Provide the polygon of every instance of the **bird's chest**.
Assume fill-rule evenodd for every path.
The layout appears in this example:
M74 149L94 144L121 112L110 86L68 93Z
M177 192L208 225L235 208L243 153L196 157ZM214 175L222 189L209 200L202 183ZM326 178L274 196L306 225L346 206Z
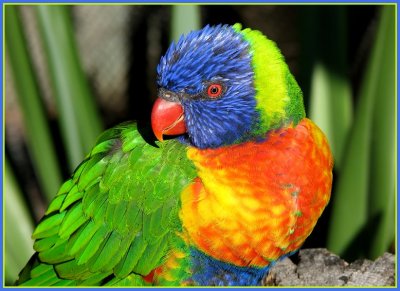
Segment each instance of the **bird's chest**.
M311 231L329 199L331 183L332 160L329 149L324 138L320 141L307 127L298 128L301 124L295 128L275 133L262 143L250 142L240 145L214 150L204 150L190 149L188 155L194 162L198 170L198 178L183 192L181 217L184 228L191 243L207 255L238 266L248 266L265 267L280 257L299 248Z

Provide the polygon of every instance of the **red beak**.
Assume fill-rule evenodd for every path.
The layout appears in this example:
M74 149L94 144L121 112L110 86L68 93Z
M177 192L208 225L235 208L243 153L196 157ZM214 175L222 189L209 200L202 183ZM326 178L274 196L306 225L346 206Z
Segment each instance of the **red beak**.
M151 115L151 123L153 131L156 137L159 141L163 141L163 135L178 135L186 133L186 126L184 122L184 115L182 106L178 103L166 101L166 100L159 98L154 103Z

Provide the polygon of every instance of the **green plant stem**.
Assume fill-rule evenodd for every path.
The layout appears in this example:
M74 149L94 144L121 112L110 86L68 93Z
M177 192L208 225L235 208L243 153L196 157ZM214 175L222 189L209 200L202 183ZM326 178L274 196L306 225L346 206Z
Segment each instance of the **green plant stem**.
M335 159L335 168L339 171L342 164L342 158L347 137L352 121L352 112L353 110L350 80L347 74L347 43L346 38L347 34L346 7L340 6L334 6L327 9L323 6L311 11L318 12L317 22L313 24L317 26L314 30L317 35L318 42L314 42L311 44L318 47L316 51L310 44L306 44L306 50L315 51L320 52L315 56L311 56L314 60L311 83L310 102L309 104L310 108L309 113L310 117L324 132L327 136ZM324 27L323 32L318 27Z
M374 256L380 255L387 248L393 237L393 228L394 220L393 213L394 153L394 72L394 17L390 21L388 9L394 9L385 7L379 23L376 37L366 69L360 90L359 101L355 114L355 119L348 142L348 149L345 153L339 179L333 199L333 205L328 236L328 248L336 253L341 254L351 251L353 256L366 256L366 251L371 245L374 250L369 252ZM363 240L365 247L362 251L354 244ZM373 235L371 240L371 231Z
M181 35L190 32L190 31L199 29L201 25L200 12L200 7L197 5L173 5L171 9L172 9L171 16L171 41L177 41Z
M61 130L66 148L70 169L72 170L77 166L93 145L97 137L102 130L101 122L92 96L84 74L81 67L76 47L70 15L70 7L58 5L57 6L41 5L36 7L37 11L37 17L49 67L54 94L60 115L61 123Z
M5 184L4 182L5 204L5 274L6 284L13 284L17 278L18 274L33 253L31 234L33 230L33 223L26 204L23 198L17 183L6 158L5 163Z
M19 103L23 112L24 122L26 129L28 148L35 170L44 193L48 200L52 199L61 183L61 176L48 124L40 95L39 90L23 33L19 12L17 6L5 5L5 31L7 52L10 61Z
M395 178L394 174L395 166L395 84L395 65L396 61L395 52L395 6L384 6L381 10L376 42L377 46L373 52L373 57L372 62L379 63L378 71L375 71L375 78L377 85L374 94L375 99L373 117L373 133L371 152L370 197L369 206L370 215L377 225L375 234L372 239L371 247L369 253L369 257L373 259L379 256L385 251L387 251L394 238L394 223L395 219L394 215L395 201L394 192Z

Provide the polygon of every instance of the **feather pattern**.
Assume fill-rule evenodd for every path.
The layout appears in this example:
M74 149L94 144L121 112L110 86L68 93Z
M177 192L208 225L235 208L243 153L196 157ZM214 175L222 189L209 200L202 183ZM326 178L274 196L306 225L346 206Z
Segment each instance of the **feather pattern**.
M295 127L290 127L271 132L263 142L251 142L224 148L202 150L191 148L188 154L198 169L199 179L183 192L182 202L181 219L193 244L209 256L237 266L251 266L263 268L287 253L297 250L310 233L328 201L330 196L333 160L326 140L319 128L308 119L304 119Z
M39 255L35 258L41 269L46 267L45 277L52 273L52 280L42 278L44 272L31 272L30 277L18 283L25 285L34 285L39 282L49 284L84 284L96 285L110 282L127 284L128 281L113 279L126 277L131 275L144 276L161 264L168 251L173 245L176 234L180 227L178 213L180 192L195 176L195 169L186 156L185 147L176 141L164 142L157 147L149 144L141 137L135 124L126 124L104 133L85 161L80 164L70 180L64 183L33 235L35 242L34 246ZM158 226L161 218L164 227Z
M77 168L70 179L63 184L33 234L36 253L22 271L17 283L24 286L37 285L70 286L79 285L135 286L158 285L259 285L263 276L276 261L297 251L312 230L329 200L332 181L332 158L326 138L317 126L305 116L302 93L275 43L258 31L242 28L240 24L211 26L187 34L171 45L157 68L160 99L152 112L161 114L152 119L156 125L155 135L160 138L166 133L183 133L179 137L154 143L145 130L132 123L122 124L103 133L87 157ZM175 123L165 124L175 118Z

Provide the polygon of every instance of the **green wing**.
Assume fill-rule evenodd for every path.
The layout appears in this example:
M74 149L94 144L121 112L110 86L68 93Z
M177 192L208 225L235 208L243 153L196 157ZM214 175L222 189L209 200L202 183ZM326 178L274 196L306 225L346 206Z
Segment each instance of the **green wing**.
M82 285L125 284L139 285L144 283L140 275L145 276L162 263L163 257L177 240L176 232L182 229L178 215L180 205L180 192L196 175L195 168L187 158L185 146L174 140L152 145L145 141L134 124L125 124L104 132L86 159L78 166L71 179L64 183L49 207L44 217L32 235L35 240L34 248L37 252L22 272L17 283L23 285Z

